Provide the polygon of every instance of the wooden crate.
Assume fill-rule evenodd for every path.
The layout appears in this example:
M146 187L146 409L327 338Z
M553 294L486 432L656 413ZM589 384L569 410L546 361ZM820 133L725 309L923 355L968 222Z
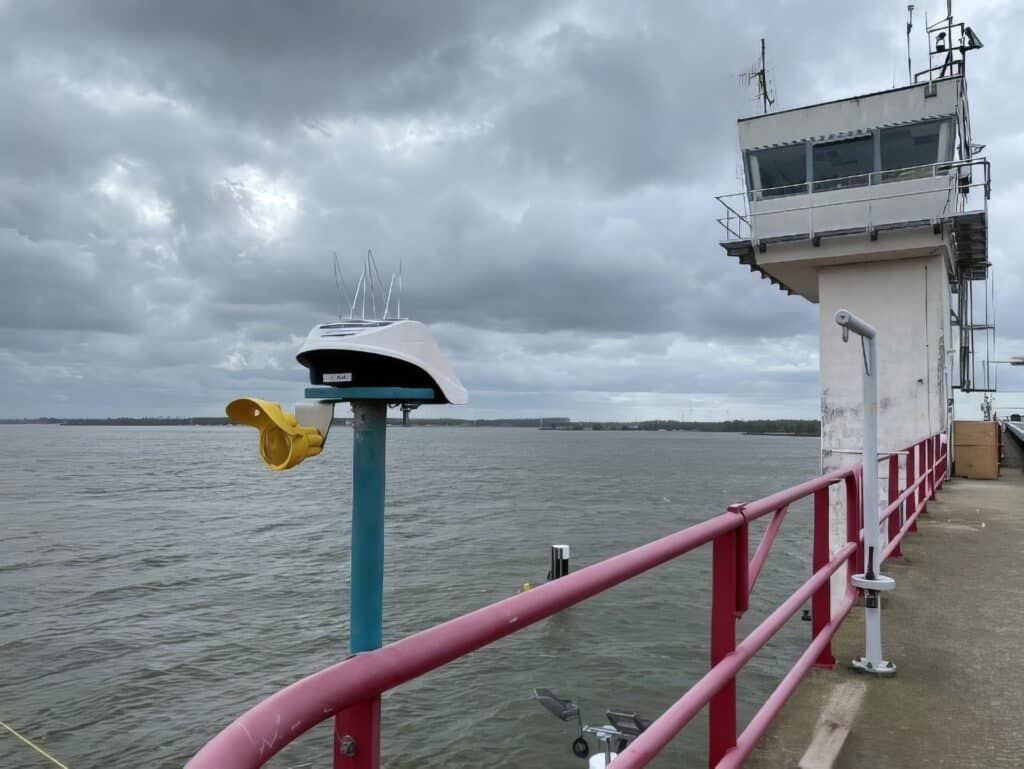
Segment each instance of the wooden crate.
M954 421L953 426L954 456L954 475L974 479L993 480L998 478L999 466L1000 427L997 422L985 421Z

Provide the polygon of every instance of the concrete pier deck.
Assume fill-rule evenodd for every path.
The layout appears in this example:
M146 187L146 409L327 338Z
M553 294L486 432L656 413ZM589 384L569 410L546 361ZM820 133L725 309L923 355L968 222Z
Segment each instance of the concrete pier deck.
M919 520L919 532L904 539L904 557L887 560L883 571L896 579L896 590L883 603L883 646L885 655L898 666L895 678L877 679L852 671L848 660L864 652L863 607L855 606L832 642L837 664L833 670L811 670L745 765L752 768L817 767L892 769L1024 767L1024 477L1019 468L1005 468L999 481L949 480ZM828 744L827 733L845 720L850 732L833 765L822 757L803 756L817 733L816 745ZM823 719L823 711L840 715Z

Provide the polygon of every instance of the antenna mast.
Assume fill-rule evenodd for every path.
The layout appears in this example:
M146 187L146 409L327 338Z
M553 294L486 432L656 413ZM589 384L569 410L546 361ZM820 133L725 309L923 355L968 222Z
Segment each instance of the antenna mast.
M344 311L344 305L348 303L348 292L341 269L337 252L333 252L333 257L334 275L338 299L338 316L340 321L343 317Z
M913 83L913 78L911 60L911 50L910 43L911 33L913 26L912 17L914 8L914 4L907 4L908 17L906 25L907 56L908 72L908 84Z
M745 79L748 84L756 82L757 86L757 95L755 98L762 100L764 114L768 112L770 107L774 105L775 101L775 95L770 87L767 77L766 64L765 43L765 39L761 37L761 44L760 67L740 75L741 79Z

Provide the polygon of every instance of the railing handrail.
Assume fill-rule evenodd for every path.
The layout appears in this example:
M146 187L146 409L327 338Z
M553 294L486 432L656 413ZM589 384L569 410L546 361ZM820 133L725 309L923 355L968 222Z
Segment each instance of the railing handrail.
M742 193L738 193L714 196L730 213L749 225L749 221L744 213L742 214L731 206L725 201L725 198L746 194L741 192Z
M363 652L301 680L267 698L231 724L193 758L187 766L229 769L260 766L292 739L342 709L401 684L604 591L713 540L717 536L742 526L743 519L727 512L526 591L369 652ZM250 737L255 734L275 734L277 739L257 744ZM281 733L276 724L289 724L288 733Z
M991 193L991 181L990 162L983 156L968 159L945 161L916 166L876 171L824 180L811 180L800 183L748 190L713 196L726 210L726 221L716 220L733 239L744 239L742 224L751 235L757 220L764 217L803 212L812 212L819 209L863 204L939 193L941 189L904 189L886 194L878 194L878 189L892 183L919 181L923 179L949 177L945 187L947 198L942 214L948 216L952 193L958 194L957 212L974 211L987 211L987 202ZM730 203L731 199L742 198L744 210L752 203L770 203L784 197L806 200L798 205L764 211L749 211L744 216ZM983 179L965 185L959 184L959 177L952 170L978 165L983 169ZM932 170L930 176L902 179L894 179L873 183L874 178L889 174L912 172L923 169ZM982 187L984 194L982 204L966 209L960 193ZM818 196L867 188L866 194L851 199L829 200L821 201ZM867 183L823 190L814 188L818 183L838 184L851 180L866 180ZM790 194L782 196L764 195L777 190L796 190ZM734 216L740 224L734 229L730 223Z
M781 214L843 206L861 203L869 203L885 200L904 198L920 195L933 195L947 191L947 188L936 189L916 190L907 190L884 195L875 195L851 199L820 202L811 202L807 204L788 208L776 209L765 211L756 211L751 214L751 218L772 216ZM986 182L973 182L963 188L971 189L984 186ZM811 196L822 193L811 193Z
M661 716L614 761L620 769L642 767L668 743L702 707L716 699L744 665L812 595L816 606L832 575L845 563L857 563L863 537L856 503L862 464L838 469L750 503L731 506L728 511L545 584L422 631L373 651L360 653L278 691L246 712L205 745L186 766L190 769L257 769L294 739L317 724L393 688L704 545L714 542L716 563L713 607L713 655L716 642L715 615L733 618L744 611L757 573L748 576L747 524L774 511L779 525L791 503L815 495L815 565L813 574L726 655L714 663L708 673ZM896 547L941 482L938 472L945 474L947 447L936 433L907 448L907 487L896 500L890 484L890 502L881 521L890 525L890 543L885 555ZM812 643L738 738L732 723L733 745L720 759L719 766L738 766L809 667L821 658L833 635L854 602L848 579L847 593L836 612L829 614L827 622L816 615ZM847 488L848 544L828 555L828 527L819 528L822 511L827 525L828 488L843 481ZM725 586L732 606L715 606L723 597L717 581L720 550L735 560L734 587ZM774 539L778 526L770 526L755 558L758 571ZM892 516L903 505L908 514L894 541ZM896 455L883 455L877 461L897 461ZM824 536L825 554L820 554L818 538ZM920 460L920 475L914 477L917 456Z
M859 179L865 179L869 181L873 178L884 175L916 171L924 169L929 169L933 172L932 176L917 177L893 181L918 181L924 178L939 178L948 172L957 168L978 165L982 166L985 171L986 180L989 175L990 163L986 157L980 156L967 159L957 159L897 168L876 170L847 176L816 180L807 180L803 182L769 187L758 188L720 195L715 195L716 199L734 197L742 195L747 196L784 189L799 187L807 187L819 184L843 182ZM815 190L811 189L810 192L832 192L837 190ZM865 186L881 186L879 185L861 185Z

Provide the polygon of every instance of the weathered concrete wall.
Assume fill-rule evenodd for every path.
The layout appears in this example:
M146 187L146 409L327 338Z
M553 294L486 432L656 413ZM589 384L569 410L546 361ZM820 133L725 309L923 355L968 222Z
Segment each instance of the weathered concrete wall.
M951 115L957 111L962 79L958 77L936 81L936 95L930 97L926 95L927 83L798 108L758 115L738 121L739 144L742 150L788 143L811 138L820 139L851 135L880 126Z
M947 367L950 338L948 278L941 253L930 256L884 262L870 262L819 268L820 377L822 417L822 472L858 463L862 444L862 380L863 360L859 337L851 334L849 343L843 343L840 329L834 322L834 313L843 307L863 318L878 329L879 407L879 452L898 450L945 427L950 383ZM839 489L834 490L829 536L834 551L846 541L845 500ZM837 574L833 584L833 597L838 600L845 575ZM887 470L884 464L880 468L880 500L887 485ZM901 458L899 471L904 472L906 459Z

